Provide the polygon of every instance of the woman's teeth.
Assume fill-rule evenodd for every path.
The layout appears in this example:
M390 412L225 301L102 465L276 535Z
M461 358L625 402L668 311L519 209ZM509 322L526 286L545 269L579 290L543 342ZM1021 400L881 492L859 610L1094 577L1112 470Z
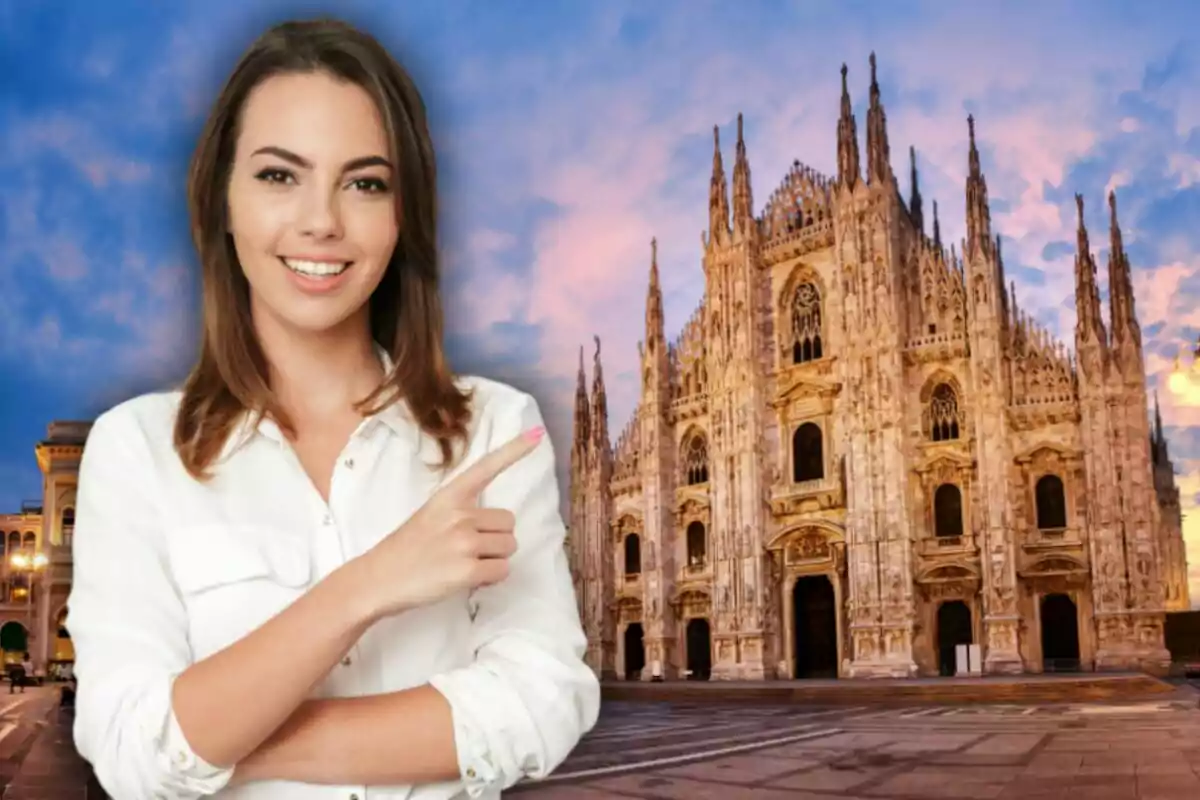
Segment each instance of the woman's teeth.
M308 276L319 277L329 277L338 275L350 266L350 262L324 262L310 261L282 258L283 264L296 273Z

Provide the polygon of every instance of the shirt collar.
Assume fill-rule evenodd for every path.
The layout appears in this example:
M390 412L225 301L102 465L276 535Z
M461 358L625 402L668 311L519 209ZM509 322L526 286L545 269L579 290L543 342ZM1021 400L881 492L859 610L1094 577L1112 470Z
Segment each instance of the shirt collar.
M368 435L380 424L384 425L395 434L404 438L412 438L418 427L406 400L399 398L376 413L366 417L356 432L356 436ZM256 421L255 414L245 410L239 417L219 457L225 459L256 435L261 435L281 444L285 439L279 427L273 420L266 418ZM374 350L383 368L385 376L390 377L395 365L388 351L376 341Z
M399 436L408 437L412 435L416 423L410 407L405 399L398 398L387 406L365 420L368 426L374 423L382 423ZM395 367L393 360L387 350L381 345L376 342L374 348L384 370L385 380L390 377Z

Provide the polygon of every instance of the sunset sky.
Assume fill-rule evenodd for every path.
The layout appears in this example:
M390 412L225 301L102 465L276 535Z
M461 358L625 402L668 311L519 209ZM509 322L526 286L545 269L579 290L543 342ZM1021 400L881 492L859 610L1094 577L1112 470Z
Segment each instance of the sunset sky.
M579 347L601 336L614 437L635 404L650 240L657 236L669 335L691 314L703 292L700 233L706 225L713 124L720 126L729 165L737 112L743 112L757 213L794 159L833 175L840 66L845 60L862 135L870 51L876 52L895 169L908 193L908 145L917 147L925 205L938 200L944 239L962 237L968 113L974 114L992 210L1020 305L1069 344L1073 341L1074 192L1084 194L1096 260L1107 263L1107 190L1116 187L1127 248L1131 256L1151 388L1158 388L1185 505L1200 503L1200 390L1186 403L1165 388L1173 356L1200 332L1200 48L1200 4L1156 2L1151 16L1134 3L1084 2L673 2L253 3L232 2L53 2L0 4L0 355L0 512L41 495L33 448L51 419L87 419L121 399L180 378L194 355L195 280L185 216L182 176L206 107L238 52L269 22L334 7L384 40L415 75L431 111L443 182L445 268L455 366L512 383L537 395L565 460ZM1200 514L1186 519L1194 597L1200 598Z

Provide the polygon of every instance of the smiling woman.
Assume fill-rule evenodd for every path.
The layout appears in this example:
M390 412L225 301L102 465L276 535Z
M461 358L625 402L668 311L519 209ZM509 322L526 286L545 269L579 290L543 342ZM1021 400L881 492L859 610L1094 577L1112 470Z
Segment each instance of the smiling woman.
M276 26L249 48L218 98L193 159L189 188L193 234L203 274L203 339L199 360L182 390L142 395L101 414L92 427L79 471L69 619L79 683L74 739L114 798L360 798L413 798L492 797L524 777L543 778L561 762L598 717L599 683L582 659L585 643L565 554L554 454L532 397L492 380L451 374L442 351L434 158L420 97L405 72L374 39L340 22L322 20Z
M270 324L322 330L368 312L367 299L378 285L387 268L398 237L397 195L391 188L393 170L386 154L391 148L374 101L362 88L324 73L280 75L258 85L249 95L242 119L228 192L229 228L239 264L253 290L250 294L252 316L271 319ZM305 303L296 292L323 297L320 303ZM354 135L337 135L334 129L343 127ZM271 142L288 141L287 149Z

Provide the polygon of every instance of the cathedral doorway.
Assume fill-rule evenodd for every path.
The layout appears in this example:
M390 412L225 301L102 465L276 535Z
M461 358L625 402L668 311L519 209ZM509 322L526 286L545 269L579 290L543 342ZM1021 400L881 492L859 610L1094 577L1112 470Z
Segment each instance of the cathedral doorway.
M686 653L688 676L688 680L708 680L711 675L711 632L708 620L704 618L693 618L688 621L686 628Z
M1078 671L1080 667L1080 651L1078 613L1075 602L1066 594L1056 593L1044 596L1041 601L1040 615L1043 668L1044 672Z
M624 671L626 680L639 680L645 664L645 654L642 623L631 623L626 626L624 634Z
M956 657L958 645L969 645L973 643L973 629L971 612L966 602L959 599L940 603L937 614L937 629L939 674L943 676L952 676L956 674L957 661Z
M833 587L829 579L823 575L799 577L793 587L792 596L794 656L794 678L836 678L838 654L836 602Z

